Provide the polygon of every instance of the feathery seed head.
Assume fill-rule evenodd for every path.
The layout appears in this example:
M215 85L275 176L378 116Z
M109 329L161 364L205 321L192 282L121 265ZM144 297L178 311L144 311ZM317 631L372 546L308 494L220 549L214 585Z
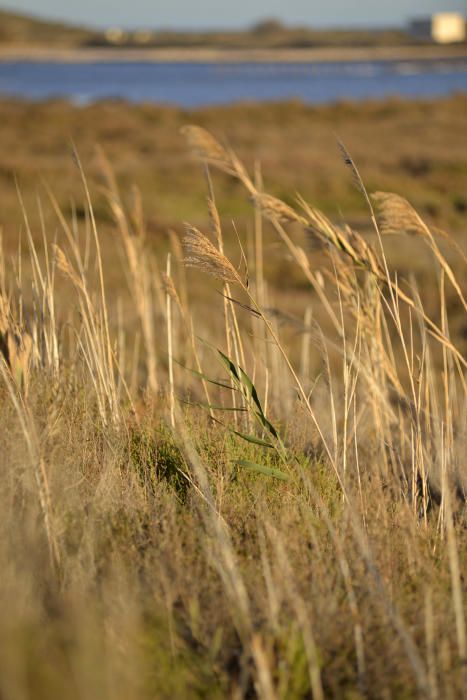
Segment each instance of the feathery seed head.
M288 205L281 200L273 196L263 193L258 192L253 197L254 202L260 209L265 217L270 220L275 220L281 223L292 223L303 222L302 218Z
M224 147L207 131L200 127L192 125L187 125L181 129L181 133L186 139L191 149L196 156L206 162L230 174L235 174L236 170L232 161L232 157Z
M378 211L378 220L382 234L392 234L404 232L413 235L427 235L427 228L422 219L408 201L403 197L394 193L384 192L376 192L372 194L372 198L376 203Z
M183 243L187 256L184 261L186 266L199 269L207 273L224 282L243 285L242 281L239 274L232 264L211 242L205 235L195 228L190 226L187 230Z

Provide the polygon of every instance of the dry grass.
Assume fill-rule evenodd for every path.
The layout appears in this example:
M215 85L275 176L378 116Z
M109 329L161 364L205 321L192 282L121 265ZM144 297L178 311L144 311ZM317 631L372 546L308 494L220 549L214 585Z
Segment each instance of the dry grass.
M366 224L365 206L337 154L336 133L352 153L370 190L406 193L425 219L457 236L463 234L466 210L467 152L463 136L466 129L466 98L461 95L437 101L408 102L396 99L364 104L343 103L331 106L315 107L294 103L260 105L247 104L190 111L151 105L132 106L121 102L105 102L79 108L64 102L34 104L1 100L0 105L1 176L3 204L3 224L14 239L22 217L18 208L14 177L18 178L32 225L38 222L34 197L42 176L50 184L63 210L70 211L70 199L75 199L78 216L82 217L85 209L83 199L77 196L71 143L77 144L93 189L96 215L102 231L109 225L108 206L96 190L102 179L101 159L95 150L99 143L114 167L126 204L131 198L132 185L137 182L143 198L149 235L154 238L168 226L180 225L180 211L199 227L207 217L203 201L204 183L179 137L180 127L193 122L220 136L223 143L231 144L253 174L255 160L261 161L269 193L292 205L296 190L331 217ZM219 207L238 221L248 215L248 207L240 190L226 178L215 185ZM284 123L288 134L284 139Z
M467 648L465 610L466 389L462 333L451 329L451 308L465 301L460 277L449 256L449 242L404 200L379 193L380 218L360 178L359 183L372 236L334 220L303 198L267 192L259 165L253 171L205 130L189 127L184 132L202 165L198 176L207 188L207 216L185 226L184 253L177 233L170 234L170 253L152 243L138 194L126 200L107 160L99 156L102 192L111 213L102 235L93 204L94 193L76 155L75 192L82 190L83 213L78 218L74 203L66 211L51 193L41 209L42 232L33 231L23 208L27 248L1 256L1 393L0 696L9 700L69 698L280 698L461 698L466 679ZM431 253L429 289L397 275L386 253L387 232L395 230L403 237L413 231ZM244 188L249 205L231 236L217 189ZM271 283L268 235L284 269L280 286ZM122 269L127 286L114 280Z

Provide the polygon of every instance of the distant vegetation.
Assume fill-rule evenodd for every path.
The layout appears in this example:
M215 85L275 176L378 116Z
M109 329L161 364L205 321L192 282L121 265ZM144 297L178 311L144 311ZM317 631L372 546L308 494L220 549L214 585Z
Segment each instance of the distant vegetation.
M91 30L62 23L42 20L23 15L0 10L0 46L16 44L76 47L97 39L100 34Z
M129 34L120 37L119 44L129 46L137 46L143 44L156 47L176 47L180 48L207 47L238 49L251 49L258 48L265 49L308 48L328 46L336 47L349 46L387 46L419 43L402 30L391 29L382 31L360 30L316 30L306 27L288 27L278 22L270 20L259 24L247 30L225 31L180 32L174 31L159 31ZM108 39L105 35L97 39L98 43L109 43ZM92 38L89 43L94 44L97 38Z
M401 29L369 30L317 30L306 26L290 27L274 19L267 19L246 30L222 31L183 32L160 29L126 32L111 28L106 32L49 21L4 11L0 11L0 45L26 44L32 46L44 45L62 47L102 47L109 46L138 47L185 48L207 47L239 49L306 48L329 46L337 47L348 46L394 46L421 43ZM154 24L157 28L157 12L154 12Z
M35 183L39 171L52 185L61 205L66 207L72 193L69 186L74 167L69 155L70 137L79 143L81 154L88 164L87 173L97 185L99 175L93 156L96 141L105 148L125 189L137 180L145 201L153 232L177 226L180 211L188 212L197 225L204 226L203 185L180 143L178 131L187 120L195 120L204 127L224 135L252 168L256 158L264 164L273 193L281 198L299 190L303 196L314 201L328 216L340 216L341 210L354 221L361 223L364 206L358 190L352 186L340 161L329 156L336 148L335 133L349 144L362 167L370 187L399 190L410 189L412 201L432 223L457 235L464 235L467 206L467 97L459 95L442 100L415 102L396 99L358 104L343 101L337 105L309 106L296 101L271 104L242 104L189 111L175 107L152 105L132 105L119 101L101 102L78 108L64 101L34 104L10 100L0 102L0 141L10 146L2 156L0 171L2 191L2 224L13 232L22 224L17 205L15 175L30 205L30 216L35 223ZM247 202L227 179L217 184L217 200L237 221L248 213ZM99 206L96 215L102 216L101 226L106 224L105 207ZM287 130L287 140L283 140L284 124Z

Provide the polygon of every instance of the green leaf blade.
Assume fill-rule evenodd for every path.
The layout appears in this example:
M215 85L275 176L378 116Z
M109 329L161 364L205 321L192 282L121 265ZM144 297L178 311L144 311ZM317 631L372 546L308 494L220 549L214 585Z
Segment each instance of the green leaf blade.
M273 477L279 480L286 481L290 481L290 476L284 472L278 469L273 468L258 464L249 460L242 459L235 462L235 463L245 469L252 472L261 474L267 476Z
M253 435L245 434L235 430L231 431L239 437L248 442L257 445L271 449L274 449L274 445L271 443L261 439Z

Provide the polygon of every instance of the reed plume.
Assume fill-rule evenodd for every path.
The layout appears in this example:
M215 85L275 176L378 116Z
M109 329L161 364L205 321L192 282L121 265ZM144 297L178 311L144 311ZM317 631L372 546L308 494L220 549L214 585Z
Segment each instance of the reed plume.
M187 256L184 261L186 266L196 268L224 282L238 284L243 286L242 280L239 274L227 257L220 252L203 233L194 227L188 226L183 242Z

